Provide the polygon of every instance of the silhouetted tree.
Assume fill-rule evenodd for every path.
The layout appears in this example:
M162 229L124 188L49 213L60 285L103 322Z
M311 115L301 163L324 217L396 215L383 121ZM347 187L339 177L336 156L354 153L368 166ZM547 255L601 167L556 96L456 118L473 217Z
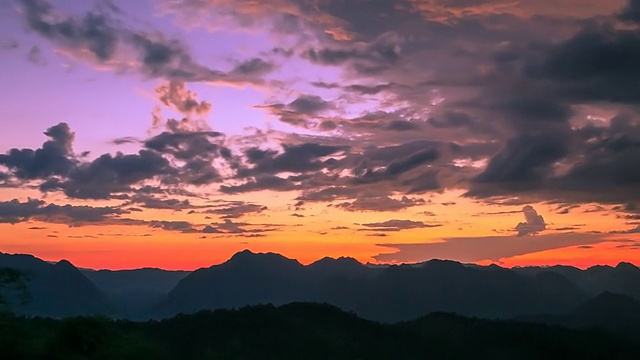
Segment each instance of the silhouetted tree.
M28 293L26 284L27 278L24 273L16 269L6 267L2 267L0 270L0 308L9 307L9 302L7 299L6 290L9 289L15 291L20 302L22 305L28 301Z

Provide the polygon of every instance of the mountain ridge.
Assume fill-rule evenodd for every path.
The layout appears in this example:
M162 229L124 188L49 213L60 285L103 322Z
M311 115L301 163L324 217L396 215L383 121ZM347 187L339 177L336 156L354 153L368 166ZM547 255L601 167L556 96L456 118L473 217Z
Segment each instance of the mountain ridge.
M485 318L509 318L531 314L561 315L570 313L590 299L605 291L626 295L636 299L640 298L640 269L631 264L622 262L617 266L596 266L583 270L569 266L505 268L497 265L483 266L436 259L414 264L370 266L350 257L323 258L306 265L277 253L256 253L246 250L235 254L225 262L193 271L168 271L151 268L134 269L122 271L78 269L65 259L52 264L30 255L10 255L0 253L0 267L25 264L40 272L56 269L59 274L66 273L76 286L92 290L73 290L79 293L95 294L94 298L85 301L103 304L96 311L120 318L141 319L170 317L178 313L191 313L208 309L234 308L267 303L281 305L297 301L329 303L368 319L390 322L414 318L427 313L444 311ZM77 312L31 309L34 314L56 316L90 312L84 306L77 306Z

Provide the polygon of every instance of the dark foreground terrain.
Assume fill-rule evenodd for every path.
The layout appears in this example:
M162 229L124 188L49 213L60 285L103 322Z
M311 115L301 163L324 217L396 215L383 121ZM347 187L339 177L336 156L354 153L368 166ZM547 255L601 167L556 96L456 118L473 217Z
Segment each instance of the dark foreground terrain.
M0 352L2 359L421 359L429 358L452 359L640 359L640 344L632 338L599 330L570 329L557 326L509 321L483 320L442 313L431 314L415 320L393 324L383 324L362 319L329 305L312 303L293 303L282 306L255 306L234 310L205 311L189 315L181 315L160 321L137 322L115 321L100 317L77 317L58 320L43 318L25 318L5 313L0 316Z

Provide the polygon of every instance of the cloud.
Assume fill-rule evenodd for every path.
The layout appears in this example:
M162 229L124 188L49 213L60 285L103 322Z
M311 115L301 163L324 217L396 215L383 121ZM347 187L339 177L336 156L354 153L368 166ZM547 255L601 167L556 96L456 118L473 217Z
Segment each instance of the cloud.
M47 129L44 134L51 139L43 144L41 148L35 150L29 149L12 149L4 155L0 154L0 165L6 166L14 175L20 179L34 179L57 175L63 176L68 174L75 165L75 161L72 157L73 150L72 145L75 135L66 123L61 123Z
M42 0L21 0L21 16L30 30L53 43L60 53L120 73L133 72L162 80L156 90L155 135L147 139L118 139L118 143L138 142L143 150L132 154L103 154L92 160L73 153L73 133L61 124L47 131L48 141L39 149L13 149L0 156L0 182L4 187L37 183L44 192L62 191L71 198L132 200L140 187L152 183L163 189L188 187L196 191L238 194L262 190L299 191L299 199L327 203L347 211L397 211L425 203L416 194L462 188L468 195L492 204L506 198L521 204L552 199L570 204L587 202L616 203L638 199L640 134L636 109L640 39L634 25L619 22L634 20L638 2L561 1L563 12L541 2L479 1L369 1L365 8L356 2L340 2L195 0L160 4L161 10L188 17L191 26L259 29L269 34L265 48L242 59L230 58L226 70L214 69L196 58L195 44L171 38L149 25L142 30L121 12L104 8L72 16ZM264 142L247 137L229 138L211 129L206 120L213 105L188 88L191 81L212 84L259 84L269 87L266 105L258 106L284 122L306 129L302 135L271 130L262 133ZM140 206L185 209L192 203L163 195L137 199ZM284 79L275 60L311 69L327 66L308 78ZM213 209L228 212L221 217L236 219L261 207L248 203ZM178 118L164 118L164 110L179 113ZM281 77L272 83L261 79Z
M114 156L110 154L105 154L88 163L82 163L69 172L67 180L50 179L40 186L41 191L62 190L68 196L72 198L89 199L109 199L113 194L130 192L133 185L143 181L170 175L175 172L168 160L157 153L147 150L141 150L136 154L126 154L118 153Z
M101 14L88 13L82 18L70 18L54 20L52 5L48 2L43 0L22 0L21 3L24 11L24 15L28 26L39 34L53 41L75 49L86 49L98 59L103 61L108 59L114 55L118 39L117 31L112 27L108 18Z
M306 114L311 115L316 114L331 107L330 102L324 101L321 97L314 95L301 95L293 101L287 105L287 108L298 113Z
M438 158L439 154L437 150L433 149L425 149L410 155L406 158L392 161L385 170L385 174L392 176L396 176L411 170L425 163L434 161Z
M154 220L149 222L148 226L154 228L160 228L164 230L171 231L178 231L184 233L194 233L198 232L190 222L186 221L164 221Z
M212 223L206 226L201 232L208 233L231 234L243 235L248 234L259 234L261 233L275 231L279 225L271 224L252 224L244 222L234 222L230 219L225 219L223 223ZM255 227L251 229L247 229L247 227Z
M138 204L142 207L149 209L164 209L176 211L180 211L186 209L192 209L200 207L192 204L187 199L183 200L173 199L162 199L152 196L144 194L136 194L131 196L129 201L122 206L126 206Z
M195 158L212 158L216 156L225 157L229 157L229 150L224 148L218 141L224 134L212 131L179 131L177 132L163 132L144 141L144 146L149 149L156 151L156 152L169 154L181 160L187 160Z
M0 180L3 186L12 187L20 186L27 182L39 181L38 187L43 193L61 191L70 198L85 199L103 199L116 198L125 199L135 190L135 186L150 181L156 181L165 188L174 187L184 184L203 185L221 182L222 177L213 163L229 170L238 166L232 152L224 144L224 138L221 133L210 131L182 132L163 132L141 142L144 148L133 154L103 154L91 160L87 160L88 152L77 156L73 150L74 134L66 123L61 123L48 129L45 133L50 139L38 149L11 149L0 157Z
M339 203L334 205L335 207L349 211L396 211L405 209L410 207L422 205L426 203L424 199L420 198L412 198L404 196L399 199L396 199L389 196L382 196L371 194L362 194L353 201Z
M300 144L283 145L283 151L279 153L269 150L262 150L258 148L249 148L245 152L248 161L254 167L240 172L241 175L265 174L274 175L284 172L301 173L316 171L332 166L336 162L329 159L321 159L331 155L337 155L342 152L347 151L349 147L341 146L331 146L314 143L304 143Z
M509 140L503 149L490 160L485 170L476 177L475 181L479 183L497 183L501 184L534 183L544 178L550 170L550 166L556 161L562 158L567 152L566 143L560 136L553 134L541 134L539 135L521 135Z
M251 214L258 214L268 210L267 206L241 201L236 201L228 203L221 207L206 210L205 213L212 214L220 215L222 219L233 219L240 218L246 215Z
M579 233L565 233L561 234L541 235L534 237L496 236L489 237L455 238L447 238L437 242L414 244L400 244L386 243L377 245L397 250L393 253L382 253L372 257L381 262L418 262L433 259L449 259L464 262L475 262L487 260L495 261L521 255L574 246L599 244L608 240L601 234Z
M315 128L327 125L318 125L318 117L325 111L333 109L334 105L330 102L323 99L319 96L315 95L302 94L292 101L287 104L277 103L266 105L257 106L255 107L265 109L270 113L278 118L282 122L295 126L303 128Z
M259 58L253 58L243 61L236 65L230 73L235 75L247 77L261 76L266 74L274 70L276 66L272 63Z
M64 14L53 7L48 0L20 0L20 14L28 28L65 50L63 53L76 59L98 65L102 68L109 68L119 73L133 70L147 77L165 79L178 82L206 82L224 84L255 84L263 81L258 77L268 72L265 64L261 64L258 60L251 59L228 72L210 68L194 59L187 45L177 39L169 39L158 31L140 31L127 26L125 19L117 18L123 14L112 6L74 16Z
M438 224L428 224L420 221L404 220L398 220L394 219L376 223L365 223L361 225L370 229L359 229L365 231L377 231L392 232L405 230L410 229L428 228L442 226Z
M609 27L586 28L568 40L559 44L550 46L542 56L543 60L537 62L531 59L527 65L526 72L530 81L544 79L552 82L548 90L562 98L574 101L608 101L622 103L636 103L640 97L633 89L639 78L634 66L640 59L640 51L637 47L640 43L640 34L631 30L615 30Z
M518 236L522 236L527 235L536 234L546 229L546 225L544 219L540 214L539 216L537 212L532 206L528 205L523 207L522 211L525 217L526 222L520 222L515 228L518 232Z
M198 101L196 93L186 88L184 82L170 81L159 86L154 89L155 94L160 103L166 107L177 111L185 117L188 121L172 122L167 122L166 125L168 129L174 132L179 131L193 131L210 130L205 120L211 110L212 104L206 101ZM154 129L160 127L164 122L160 114L161 110L161 106L156 106L152 112ZM199 117L194 120L194 116Z
M7 223L14 224L31 220L67 224L71 226L79 226L107 222L112 220L117 221L119 215L127 214L128 212L117 207L101 207L66 205L48 204L43 200L30 199L24 202L14 199L10 201L0 202L0 223Z
M180 165L173 163L175 174L171 181L199 185L204 185L222 181L222 177L219 172L214 166L214 161L221 160L223 164L233 162L231 151L224 144L223 134L212 131L185 131L179 130L175 132L164 132L144 141L145 147L161 154L170 156L179 161Z
M242 193L265 190L280 191L289 191L295 189L296 187L295 183L290 180L275 176L265 175L256 177L253 179L238 185L220 185L220 192L227 194L235 194Z

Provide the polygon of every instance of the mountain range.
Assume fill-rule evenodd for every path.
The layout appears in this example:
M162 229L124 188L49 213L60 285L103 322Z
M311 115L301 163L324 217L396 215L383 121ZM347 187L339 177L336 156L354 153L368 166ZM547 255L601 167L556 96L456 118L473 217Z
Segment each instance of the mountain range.
M628 307L623 314L640 312L640 269L630 263L620 263L617 267L597 266L584 270L564 266L546 267L504 268L495 265L481 266L441 260L431 260L420 264L380 266L370 266L349 258L325 258L305 266L295 260L273 253L253 253L246 250L236 254L224 263L190 272L147 269L118 271L78 269L66 261L50 263L28 255L0 254L0 267L13 268L25 273L30 300L24 304L10 303L11 310L19 314L58 317L87 314L105 314L112 317L132 319L165 318L181 313L193 313L207 309L227 309L260 304L282 305L293 302L328 303L367 319L384 322L394 322L413 319L433 312L450 312L465 316L499 319L514 318L556 324L581 324L575 317L583 319L589 314L598 314L588 307L598 303L615 304L611 306L597 305L603 312L596 323L602 323L621 301Z

